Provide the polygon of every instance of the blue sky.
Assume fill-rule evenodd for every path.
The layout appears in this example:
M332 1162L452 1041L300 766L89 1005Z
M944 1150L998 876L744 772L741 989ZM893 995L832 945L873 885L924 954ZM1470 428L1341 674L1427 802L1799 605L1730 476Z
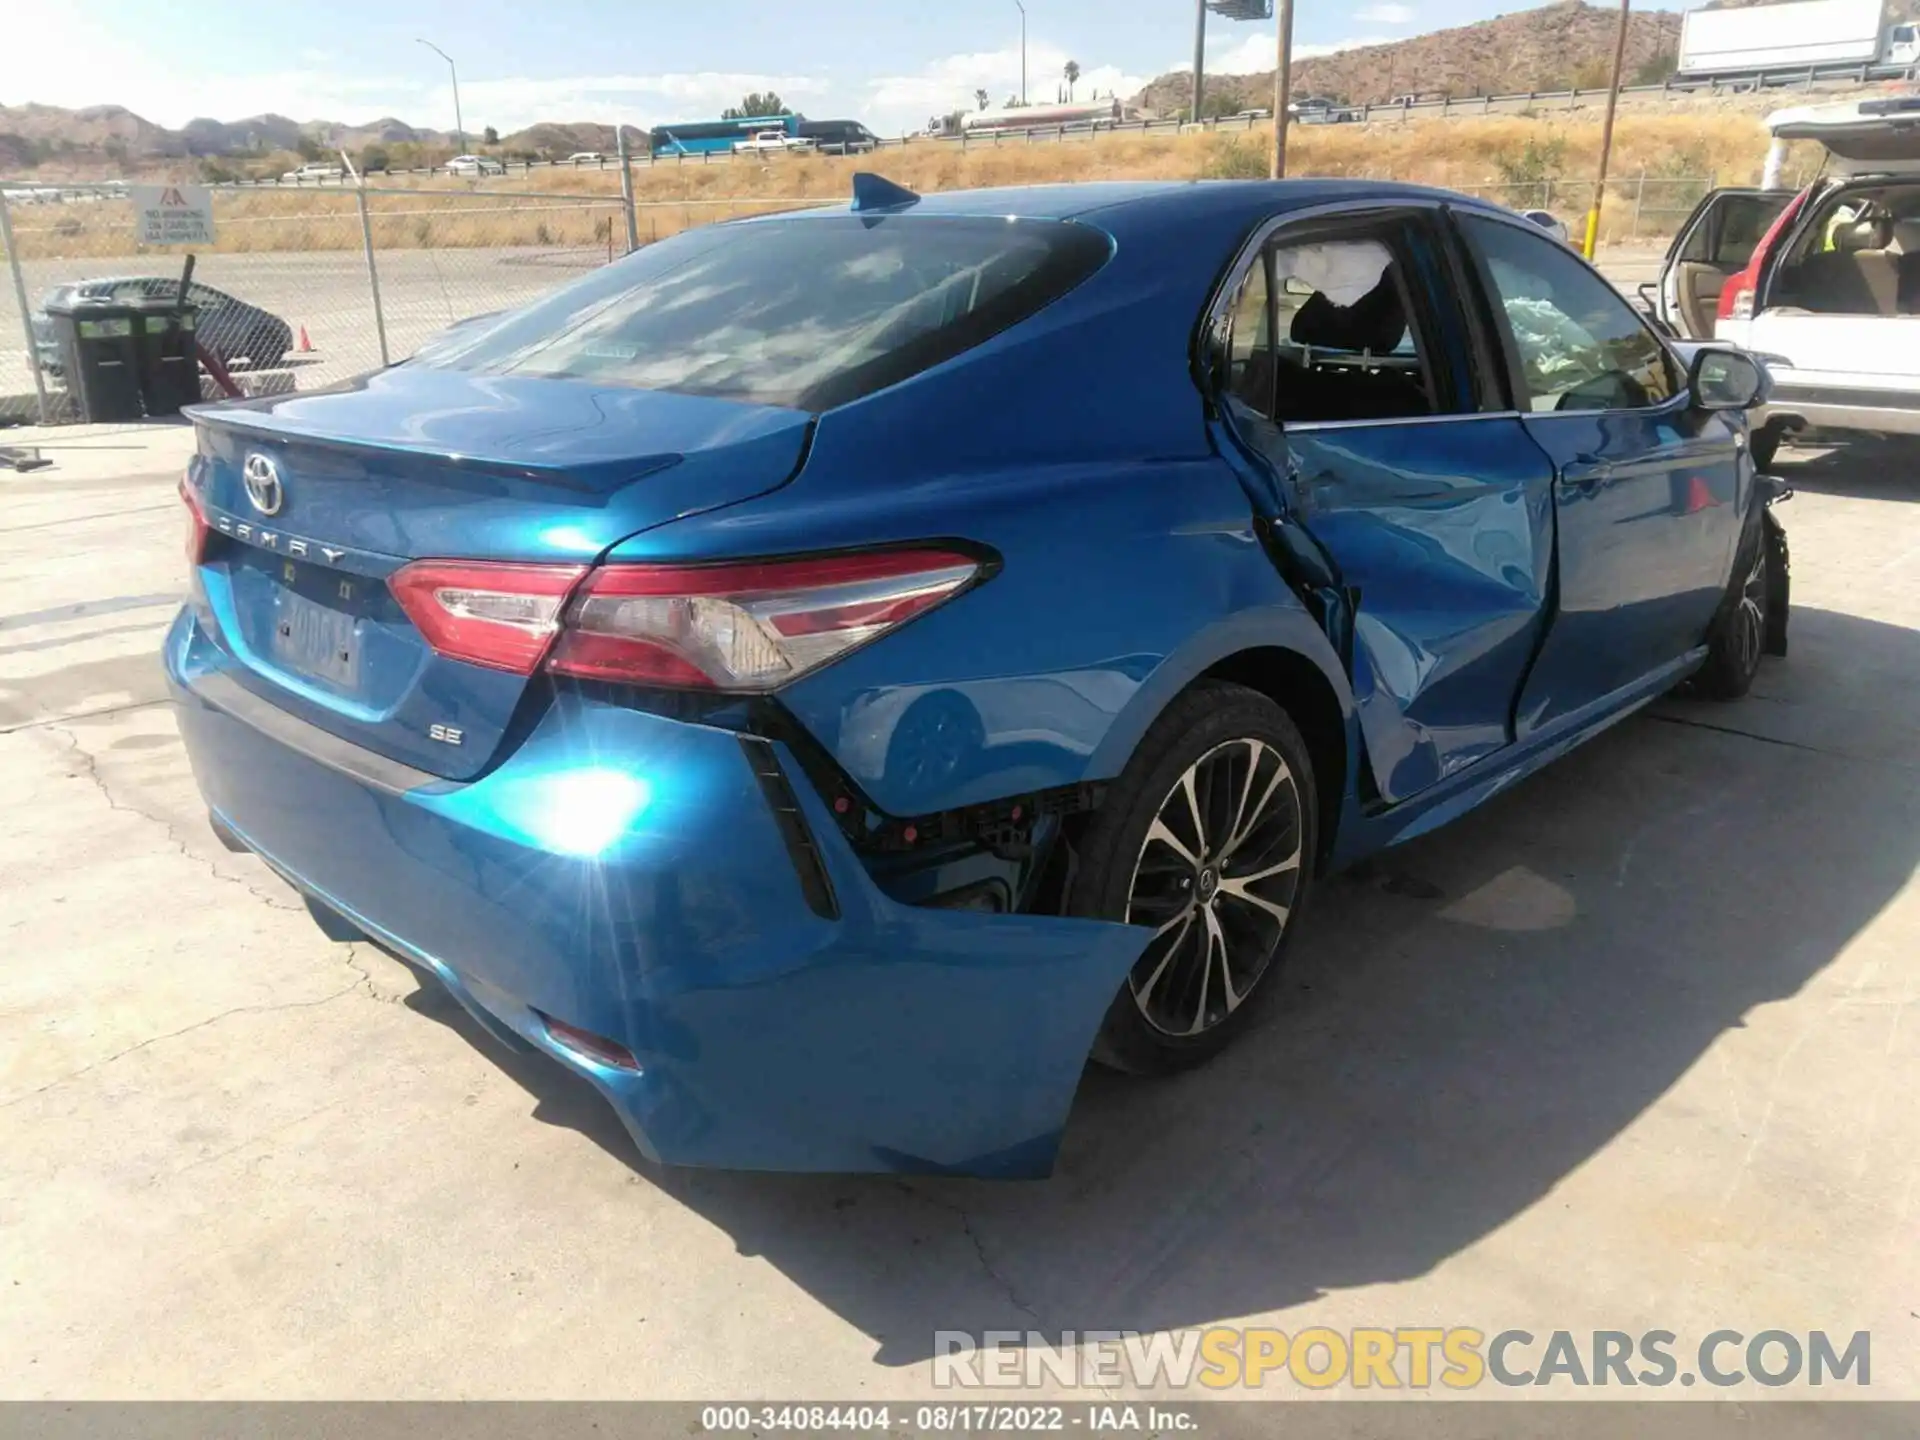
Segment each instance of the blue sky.
M458 62L466 128L494 125L504 134L538 120L655 123L706 117L750 90L771 88L814 118L858 117L885 134L921 127L932 114L966 104L981 85L999 102L1020 87L1019 13L1013 0L801 0L797 3L608 0L293 0L180 0L178 11L150 0L23 0L6 26L14 54L46 57L37 73L16 66L0 83L0 103L122 104L158 123L174 126L200 114L228 121L263 112L355 122L387 115L451 130L453 109L444 63L415 40L430 38ZM1027 0L1029 98L1051 99L1067 58L1083 67L1080 88L1132 94L1142 82L1190 60L1193 16L1191 0ZM1296 36L1303 54L1397 38L1528 7L1491 0L1297 0ZM1271 67L1272 27L1210 19L1209 69L1236 73Z

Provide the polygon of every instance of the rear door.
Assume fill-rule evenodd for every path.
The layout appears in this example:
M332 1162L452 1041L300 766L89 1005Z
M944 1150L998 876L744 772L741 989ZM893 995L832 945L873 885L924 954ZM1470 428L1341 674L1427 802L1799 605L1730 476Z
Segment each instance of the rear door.
M1660 318L1684 338L1713 338L1719 298L1728 281L1746 267L1761 239L1797 192L1784 190L1726 189L1711 192L1690 215L1670 247L1661 272L1657 310Z
M1286 224L1260 249L1216 319L1224 453L1250 458L1258 473L1251 487L1290 577L1311 594L1350 671L1375 794L1388 803L1402 802L1510 743L1512 706L1543 627L1552 560L1551 467L1513 412L1482 399L1476 337L1454 298L1464 289L1449 257L1437 208Z

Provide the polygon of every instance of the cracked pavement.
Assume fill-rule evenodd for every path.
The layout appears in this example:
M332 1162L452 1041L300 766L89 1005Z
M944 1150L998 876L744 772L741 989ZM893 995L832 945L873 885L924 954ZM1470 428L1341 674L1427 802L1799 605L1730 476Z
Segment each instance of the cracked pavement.
M1091 1073L1076 1105L1058 1175L1044 1184L664 1172L644 1162L595 1096L542 1059L503 1052L433 984L372 944L330 942L282 880L213 836L187 769L154 654L181 580L173 483L188 431L74 435L53 469L0 478L0 1311L0 1398L455 1397L901 1398L931 1395L934 1332L1457 1324L1494 1328L1871 1329L1875 1398L1920 1398L1920 1106L1920 892L1920 486L1911 457L1796 455L1794 651L1738 706L1666 701L1468 819L1324 885L1281 999L1259 1033L1206 1071L1155 1086Z

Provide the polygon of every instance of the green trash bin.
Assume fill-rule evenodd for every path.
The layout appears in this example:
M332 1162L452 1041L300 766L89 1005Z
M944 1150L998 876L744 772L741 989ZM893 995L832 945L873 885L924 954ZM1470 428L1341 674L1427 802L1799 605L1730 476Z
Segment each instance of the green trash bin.
M144 412L140 381L139 314L132 306L107 302L73 301L50 303L45 310L52 323L67 388L82 422L108 422L140 419Z
M197 308L190 303L177 307L172 298L156 297L133 302L137 313L139 386L146 414L151 416L172 415L202 399L195 339Z

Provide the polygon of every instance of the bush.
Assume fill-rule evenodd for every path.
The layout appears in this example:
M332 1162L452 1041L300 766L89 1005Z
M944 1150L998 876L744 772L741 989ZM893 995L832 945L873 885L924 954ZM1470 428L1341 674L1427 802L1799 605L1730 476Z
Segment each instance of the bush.
M1200 179L1267 179L1271 172L1271 151L1269 143L1242 135L1220 138L1208 146L1200 172Z
M1566 139L1557 135L1544 139L1529 137L1518 151L1510 150L1494 155L1493 162L1502 182L1508 186L1535 185L1560 178L1566 160Z

